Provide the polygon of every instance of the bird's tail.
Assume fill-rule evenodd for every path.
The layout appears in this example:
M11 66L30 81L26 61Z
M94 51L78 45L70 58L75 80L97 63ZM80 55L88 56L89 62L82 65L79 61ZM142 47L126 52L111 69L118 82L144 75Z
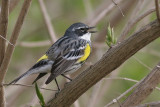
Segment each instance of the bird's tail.
M29 71L26 72L14 80L7 85L9 85L14 84L21 79L30 75L31 74L33 74Z

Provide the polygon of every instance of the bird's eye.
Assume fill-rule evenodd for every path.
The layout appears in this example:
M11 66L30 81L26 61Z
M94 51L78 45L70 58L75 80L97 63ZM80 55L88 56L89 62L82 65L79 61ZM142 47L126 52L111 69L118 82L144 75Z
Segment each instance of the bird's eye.
M83 32L85 32L85 28L81 28L79 29Z
M86 30L84 28L80 28L80 30Z

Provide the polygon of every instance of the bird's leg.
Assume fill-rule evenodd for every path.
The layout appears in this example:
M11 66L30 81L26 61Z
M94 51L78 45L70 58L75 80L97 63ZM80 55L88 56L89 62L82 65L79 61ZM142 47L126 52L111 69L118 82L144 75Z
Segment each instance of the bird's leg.
M71 81L72 81L72 79L68 77L63 74L61 74L62 76Z
M58 90L59 93L61 89L60 88L56 79L55 77L55 80Z
M58 94L61 90L55 77L55 80L58 90L55 94L55 96L56 98Z

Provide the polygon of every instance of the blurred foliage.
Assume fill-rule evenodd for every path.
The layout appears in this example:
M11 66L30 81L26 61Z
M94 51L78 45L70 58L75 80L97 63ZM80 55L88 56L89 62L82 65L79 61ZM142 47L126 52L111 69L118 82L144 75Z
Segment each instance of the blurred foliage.
M64 33L67 28L73 23L82 21L83 23L87 17L87 12L85 6L85 0L44 0L46 6L54 27L57 38L60 38ZM27 16L23 25L17 44L23 41L28 42L41 41L50 39L43 19L38 0L33 0ZM49 47L49 46L30 48L17 45L14 52L5 80L6 83L8 83L19 75L23 73L31 67L45 52ZM112 11L104 17L104 19L99 22L96 26L99 32L92 38L94 40L103 29L107 29L107 22L110 22L112 29L114 26L114 34L117 36L114 38L118 38L131 15L134 8L136 4L132 4L122 9L125 13L125 17L122 17L122 15L116 16L120 12L116 6L113 11ZM124 80L107 80L103 79L103 83L100 88L100 92L104 87L107 83L107 88L105 92L104 92L102 96L98 96L98 99L101 99L95 107L102 107L128 89L136 83ZM113 72L113 73L117 72L116 76L129 78L139 80L146 76L150 71L136 60L133 56L122 65L122 66ZM160 57L159 52L160 54L159 42L160 44L160 39L158 39L153 42L135 54L134 56L140 60L149 67L152 68L159 62ZM29 104L35 96L34 88L28 88L22 89L22 87L14 87L13 85L12 90L22 90L24 91L19 91L20 95L16 96L16 100L12 102L13 107L20 107L25 104L25 105ZM14 10L10 13L9 18L8 34L7 37L9 39L15 24L22 5L24 0L20 0L18 4ZM100 13L101 8L104 4L106 9L112 2L108 0L88 0L91 5L92 10L92 14L97 11ZM129 33L128 37L143 26L156 19L155 12L145 18L134 26L134 27ZM80 107L85 107L88 103L92 96L93 87L84 94L79 98ZM158 100L160 95L160 91L155 90L144 102L149 102ZM89 61L94 62L98 61L98 57L99 58L107 51L106 47L99 47L99 54L95 54L94 58L89 59ZM47 91L42 91L43 95L44 95L44 99L48 99L53 96L53 92ZM12 98L14 93L7 87L6 89L7 97L7 102ZM144 5L142 10L145 10L140 13L146 12L144 11L155 5L149 0L143 2L149 2L146 7ZM56 84L53 82L47 86L47 88L56 89ZM44 81L46 76L39 81L38 82L39 87ZM63 83L63 78L58 76L58 82ZM130 93L120 100L123 101ZM125 4L126 3L121 3L120 7ZM101 42L105 44L105 39ZM32 82L26 83L31 85ZM30 80L30 77L25 79ZM107 36L105 32L104 37ZM129 0L131 2L135 0ZM117 107L114 104L113 107ZM111 84L108 83L112 81ZM62 88L64 85L62 83ZM86 65L87 67L90 65Z

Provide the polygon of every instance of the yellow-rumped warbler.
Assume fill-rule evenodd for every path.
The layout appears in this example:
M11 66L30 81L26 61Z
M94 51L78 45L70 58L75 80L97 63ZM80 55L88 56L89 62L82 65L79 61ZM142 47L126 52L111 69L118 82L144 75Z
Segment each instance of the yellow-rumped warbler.
M8 84L13 84L17 82L19 80L29 75L39 73L38 77L35 79L33 83L34 83L39 79L44 76L48 73L51 73L49 77L45 83L46 84L50 83L54 78L58 88L58 90L60 90L56 78L57 76L61 75L70 80L72 80L66 76L65 75L65 74L69 74L74 72L81 67L84 62L86 61L90 54L91 50L91 42L90 37L91 39L91 33L95 33L95 31L91 31L89 30L95 27L90 27L82 23L74 23L67 29L63 37L62 37L53 44L48 50L37 62L37 63L26 72L19 77L14 80L10 83Z

